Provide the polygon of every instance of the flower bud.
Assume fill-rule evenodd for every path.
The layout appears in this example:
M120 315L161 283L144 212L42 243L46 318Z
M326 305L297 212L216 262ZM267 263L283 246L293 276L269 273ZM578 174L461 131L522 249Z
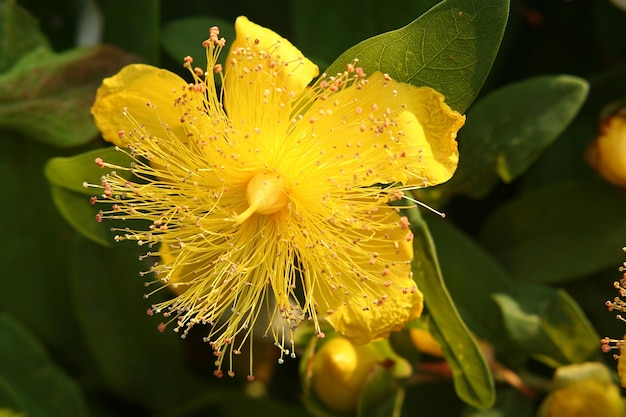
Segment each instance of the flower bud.
M373 344L355 346L344 337L334 337L326 342L315 353L312 365L312 389L320 401L329 409L340 412L346 412L355 410L364 387L376 364L384 359Z
M588 148L586 154L586 158L589 165L593 168L606 180L620 187L626 187L626 109L622 109L605 118L601 124L599 134L595 140Z
M441 347L439 343L435 340L430 332L426 330L418 328L411 328L409 332L410 337L412 342L416 349L422 353L428 354L432 356L439 357L445 357Z
M593 417L597 416L610 417L625 417L624 403L617 385L612 380L608 369L599 363L585 363L561 367L556 372L554 382L554 390L546 397L539 410L538 417Z

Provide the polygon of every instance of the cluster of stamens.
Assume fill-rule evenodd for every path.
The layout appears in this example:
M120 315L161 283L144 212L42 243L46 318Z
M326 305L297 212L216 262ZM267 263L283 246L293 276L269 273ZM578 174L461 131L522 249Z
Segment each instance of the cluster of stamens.
M616 311L622 313L626 312L626 302L621 298L626 297L626 261L619 269L622 274L621 279L613 284L619 295L612 300L608 300L605 304L610 312ZM614 359L619 360L624 357L621 350L626 346L626 341L622 339L616 339L605 337L601 339L601 349L604 353L608 353L612 351L618 351L618 353L613 354ZM616 314L616 319L626 322L626 318L620 314ZM622 367L618 364L618 370ZM626 252L626 247L622 249ZM620 373L620 378L624 378Z

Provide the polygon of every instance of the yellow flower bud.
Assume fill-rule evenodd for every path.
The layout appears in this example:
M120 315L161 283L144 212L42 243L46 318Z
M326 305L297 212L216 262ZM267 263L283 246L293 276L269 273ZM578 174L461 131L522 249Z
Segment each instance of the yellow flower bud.
M429 354L429 355L437 357L443 357L444 354L440 345L433 337L429 331L423 329L415 328L411 328L409 332L410 337L413 344L421 353Z
M608 181L620 187L626 187L626 109L622 109L612 115L604 119L600 127L600 131L598 136L588 149L586 155L587 162L604 178Z
M344 337L335 337L324 343L320 349L315 352L312 367L312 389L321 402L330 409L339 412L346 412L355 410L364 386L376 363L380 362L383 358L374 345L370 344L355 346Z
M555 390L551 392L541 406L537 417L593 417L597 416L610 417L625 417L624 403L617 385L613 382L607 369L599 363L586 363L566 366L559 369L555 376Z

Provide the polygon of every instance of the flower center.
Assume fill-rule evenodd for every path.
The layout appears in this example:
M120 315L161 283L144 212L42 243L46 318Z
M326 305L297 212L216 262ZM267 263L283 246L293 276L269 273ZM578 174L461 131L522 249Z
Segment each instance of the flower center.
M245 211L236 216L236 223L240 224L248 218L254 213L265 215L273 214L286 207L289 201L289 196L285 193L282 179L278 174L272 173L260 172L253 177L248 184L246 190L246 196L249 206Z

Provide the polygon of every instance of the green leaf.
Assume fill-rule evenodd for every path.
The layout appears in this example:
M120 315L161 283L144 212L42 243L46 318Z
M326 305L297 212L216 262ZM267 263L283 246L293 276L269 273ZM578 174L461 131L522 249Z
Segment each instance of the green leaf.
M357 417L400 417L405 395L405 390L395 378L387 367L382 365L376 365L372 370L368 380L365 385L359 399L359 403L357 413Z
M20 7L13 1L8 1L4 0L0 2L0 74L10 68L26 54L39 48L50 49L50 45L45 37L41 32L35 19L26 11Z
M95 158L101 158L107 162L122 167L129 167L132 160L126 153L119 151L114 147L108 147L90 151L70 157L58 157L50 159L45 166L44 170L46 177L51 185L51 192L55 205L68 223L84 236L97 243L106 246L111 246L114 235L110 230L111 226L107 223L96 222L95 217L99 210L108 209L110 205L91 205L88 197L101 194L100 189L83 187L85 183L100 185L102 175L109 173L111 169L99 167L95 162ZM132 177L128 171L118 170L119 175L128 174L128 178Z
M52 198L58 210L68 223L78 232L94 242L104 246L111 246L113 241L113 236L110 232L110 226L96 221L96 216L101 207L91 205L88 198L81 194L76 193L57 186L51 186L51 192Z
M622 261L626 221L624 214L626 206L626 195L598 179L560 183L530 191L500 206L487 221L480 236L480 241L518 282L561 282L595 272L607 267L620 265Z
M347 64L359 58L359 64L368 74L379 71L389 74L394 79L415 85L432 87L444 95L448 104L457 111L464 112L476 97L490 70L500 45L508 17L509 0L492 0L488 2L473 0L445 0L405 27L370 38L347 50L325 71L329 74L334 74L345 70Z
M478 408L489 408L495 400L495 391L493 379L484 357L471 334L457 312L456 307L447 290L443 280L434 244L427 225L420 215L417 208L404 211L409 219L414 236L413 246L415 255L412 264L412 268L418 287L424 295L425 304L432 318L432 322L430 328L434 336L441 345L453 373L455 389L460 398L467 403Z
M239 417L244 416L265 417L288 416L308 416L301 405L278 400L274 395L263 395L259 397L243 393L241 387L225 386L222 380L219 389L206 390L182 406L173 410L162 411L154 417L173 417L206 416ZM252 393L257 389L264 390L262 383L255 382L256 387L249 389Z
M44 342L57 358L67 361L75 361L83 347L77 337L78 329L70 307L67 272L67 244L73 232L58 213L48 193L48 184L43 175L42 166L53 154L50 149L36 142L25 140L0 132L2 147L0 154L0 174L3 180L3 203L0 207L0 217L2 221L3 242L0 254L0 264L3 272L0 276L0 310L9 313L25 324Z
M528 169L546 147L550 145L564 130L571 122L582 106L586 98L588 90L588 83L581 78L565 75L535 77L503 87L480 100L468 111L466 125L459 133L459 142L461 157L458 169L453 178L447 183L433 190L438 195L450 196L455 193L462 193L475 198L480 198L487 194L498 182L498 177L506 182L510 182Z
M100 168L95 162L96 158L100 158L108 163L125 167L129 167L133 159L124 152L119 151L114 147L107 147L93 150L77 155L69 157L58 157L50 159L45 166L44 170L46 177L51 184L61 188L88 196L92 196L99 193L92 188L84 188L84 183L99 185L101 182L101 177L109 173L112 169L104 168ZM126 171L118 170L118 175L124 175ZM130 173L127 178L131 178Z
M15 412L14 410L6 408L0 408L0 417L26 417L26 415L22 413Z
M161 0L108 0L100 2L104 16L105 24L103 38L104 42L117 46L142 57L150 63L155 65L159 63L161 6Z
M79 417L88 415L86 404L78 387L50 358L39 341L24 327L5 313L0 313L0 378L8 383L23 409L19 410L27 415L53 417Z
M181 62L185 56L191 56L195 58L200 62L204 62L205 50L202 46L202 42L208 37L208 30L213 26L218 26L220 30L220 37L224 37L227 42L227 46L220 56L218 62L224 66L227 54L228 45L234 41L235 37L234 23L211 17L190 17L170 21L162 30L162 42L164 48L171 58L177 62Z
M446 279L446 285L465 321L476 335L496 345L505 334L500 312L498 307L491 298L493 294L508 290L512 287L513 282L511 278L498 262L483 248L475 241L456 228L449 219L442 219L433 215L428 217L428 224L437 248L437 253L443 275Z
M57 147L65 148L84 144L96 137L98 132L90 113L90 108L94 100L96 91L103 78L110 75L126 63L134 62L135 58L109 46L98 46L86 48L79 48L58 55L45 48L35 49L26 55L7 72L0 75L0 127L15 130L35 140Z
M487 410L483 410L467 409L462 415L462 417L532 417L536 415L536 410L534 409L532 400L526 397L518 391L513 389L500 389L498 393L497 399L494 407Z
M598 343L599 337L577 303L563 290L531 285L517 287L509 292L494 295L494 299L500 307L511 338L526 352L550 366L556 367L572 363L582 362L590 359L592 355L599 353Z
M18 394L13 386L12 382L4 377L0 373L0 417L3 417L3 412L9 416L13 416L15 414L9 414L16 412L13 410L24 410L25 407L22 404Z
M133 244L111 249L98 246L82 239L76 239L71 248L71 262L70 275L74 304L82 331L91 354L98 365L107 385L119 395L130 400L136 401L153 410L165 410L198 393L204 389L188 371L183 357L183 343L173 331L159 332L157 326L162 317L148 317L145 312L151 302L169 295L161 292L152 296L149 302L142 297L146 290L144 280L138 275L139 270L148 266L138 261L139 253Z

